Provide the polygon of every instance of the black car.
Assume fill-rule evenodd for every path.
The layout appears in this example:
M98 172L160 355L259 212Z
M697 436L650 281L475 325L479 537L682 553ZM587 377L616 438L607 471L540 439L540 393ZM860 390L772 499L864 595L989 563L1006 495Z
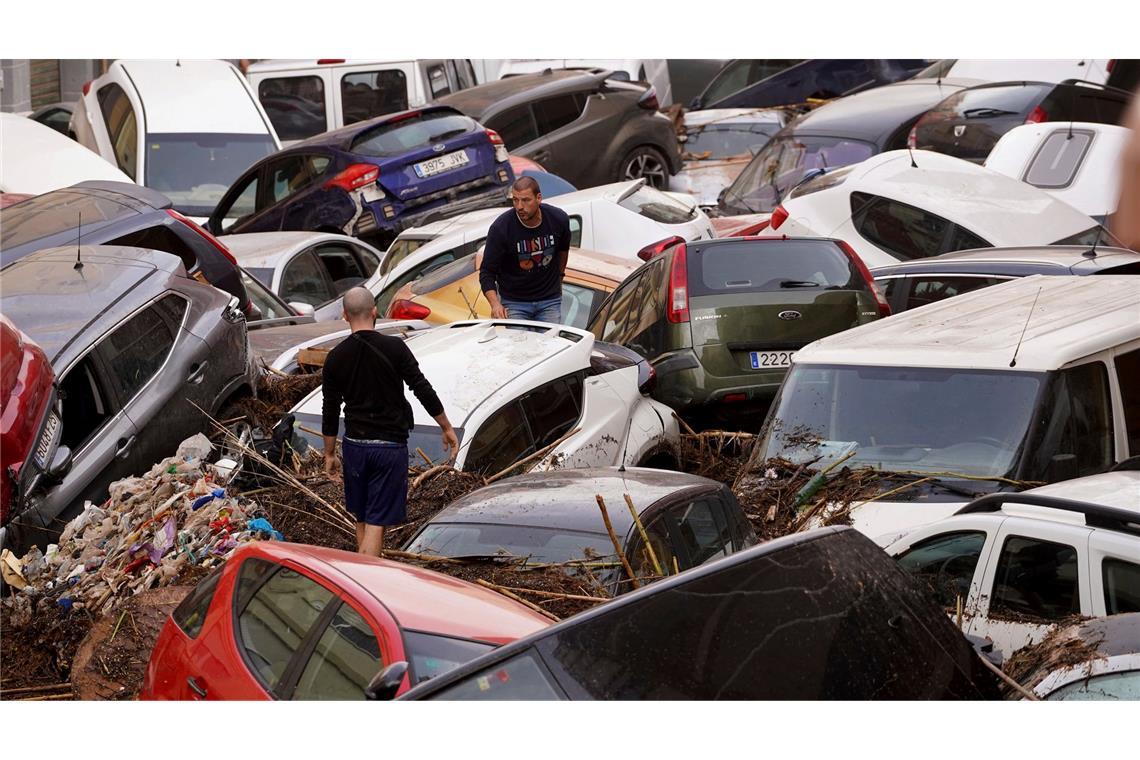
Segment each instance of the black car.
M691 110L714 108L754 108L798 104L810 99L831 99L910 78L927 66L930 61L917 59L873 60L851 59L779 60L734 60L727 63L708 86L690 105Z
M130 183L109 181L86 181L27 199L0 211L0 267L5 268L34 252L51 247L77 244L131 246L172 253L180 258L188 274L200 277L210 284L238 298L246 317L252 320L261 318L247 293L233 255L214 236L174 209L168 197L154 190Z
M656 90L644 84L611 79L612 71L548 70L541 73L515 76L470 88L437 100L460 110L499 134L512 154L529 158L580 188L644 177L657 189L667 189L669 176L681 170L681 153L671 120L658 113Z
M908 147L933 150L977 163L983 163L1002 135L1020 125L1030 123L1071 121L1113 124L1120 123L1131 97L1131 92L1079 80L1067 80L1058 84L1043 82L1002 82L981 84L951 94L921 117L908 137Z
M921 79L894 83L833 101L798 117L776 133L720 196L716 214L729 215L772 212L790 189L804 179L806 173L826 167L830 169L857 163L881 152L904 148L911 128L921 115L952 93L959 91L977 81Z
M653 584L513 642L408 691L400 699L489 700L839 700L998 699L998 683L969 642L915 581L867 537L847 527L823 528L774 540ZM394 693L407 665L399 662L380 674L373 697Z
M1039 247L993 248L963 250L874 269L871 273L891 307L892 313L897 313L1012 279L1037 274L1071 276L1102 274L1140 274L1140 253L1126 249L1099 245L1092 249L1088 246L1059 245Z

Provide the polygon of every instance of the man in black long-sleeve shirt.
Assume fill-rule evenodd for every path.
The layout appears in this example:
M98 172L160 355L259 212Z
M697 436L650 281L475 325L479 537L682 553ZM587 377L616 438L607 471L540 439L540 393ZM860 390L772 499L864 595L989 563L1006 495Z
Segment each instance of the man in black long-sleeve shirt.
M355 516L358 552L380 557L385 527L406 521L407 469L407 439L414 422L411 408L403 393L405 382L442 430L443 445L453 462L458 451L458 439L439 399L403 340L375 332L376 307L372 294L362 286L348 290L343 297L343 316L353 333L328 353L324 364L322 386L323 393L322 426L326 475L337 480L336 440L342 403L345 417L342 452L346 509Z

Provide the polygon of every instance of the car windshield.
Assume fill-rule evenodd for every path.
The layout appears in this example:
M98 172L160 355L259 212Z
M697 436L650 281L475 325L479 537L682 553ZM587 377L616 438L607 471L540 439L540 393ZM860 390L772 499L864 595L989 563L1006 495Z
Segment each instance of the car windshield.
M235 179L254 163L275 151L276 147L268 134L182 133L158 134L151 133L146 137L146 186L164 193L170 198L175 209L185 214L195 216L209 216Z
M404 629L403 633L406 652L410 659L411 670L416 684L438 676L455 668L495 648L494 644Z
M867 466L891 471L949 473L980 477L1011 477L1026 435L1033 429L1033 413L1045 376L1040 373L959 369L895 367L796 365L787 375L760 446L763 458L781 457L794 462L834 460L854 450L847 466Z
M434 238L398 238L388 247L387 255L383 258L378 274L386 274L390 271L401 261L414 251L431 241Z
M864 142L840 137L815 137L787 135L774 138L756 155L724 193L722 207L728 213L771 213L788 191L798 183L809 169L834 168L858 163L876 153L873 145Z
M270 293L264 285L244 269L240 269L242 282L251 301L260 313L262 320L276 319L297 316L290 308Z
M435 111L383 123L362 133L352 143L352 152L360 155L378 157L395 156L429 146L473 130L476 124L470 117L450 111Z
M710 159L718 159L748 154L752 151L761 149L772 134L779 129L779 125L774 124L713 124L697 127L690 127L686 132L686 140L682 145L686 158L703 160Z
M503 555L528 558L529 563L559 563L579 559L588 559L613 554L613 544L606 534L543 527L497 524L457 523L434 523L426 526L407 548L408 552L448 557Z

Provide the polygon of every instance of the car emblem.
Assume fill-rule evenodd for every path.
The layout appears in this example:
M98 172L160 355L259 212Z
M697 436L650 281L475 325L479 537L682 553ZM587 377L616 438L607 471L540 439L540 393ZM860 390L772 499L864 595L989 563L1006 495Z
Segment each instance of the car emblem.
M800 312L792 310L787 310L779 313L778 318L782 320L789 321L799 319L803 316Z
M432 150L436 152L442 152L446 149L446 145L442 143L432 145Z
M954 137L959 138L963 135L966 130L966 125L955 125L953 131Z

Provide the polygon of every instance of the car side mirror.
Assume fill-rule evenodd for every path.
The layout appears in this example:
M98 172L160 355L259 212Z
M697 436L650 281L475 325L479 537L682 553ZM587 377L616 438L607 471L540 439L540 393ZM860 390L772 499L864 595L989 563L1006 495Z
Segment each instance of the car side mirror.
M1047 477L1050 482L1058 482L1075 478L1078 476L1077 460L1076 455L1069 453L1056 454L1052 457L1047 469Z
M373 678L364 691L366 698L370 700L390 701L394 698L408 670L408 663L404 661L397 661L386 666Z
M73 455L71 449L66 446L59 446L54 453L50 465L45 472L45 476L48 481L53 484L60 482L66 474L70 471L73 460Z
M315 312L314 306L306 303L292 301L287 304L300 316L313 316Z
M690 102L689 107L690 110L699 110L702 105L701 98L698 94L698 96L694 96Z

